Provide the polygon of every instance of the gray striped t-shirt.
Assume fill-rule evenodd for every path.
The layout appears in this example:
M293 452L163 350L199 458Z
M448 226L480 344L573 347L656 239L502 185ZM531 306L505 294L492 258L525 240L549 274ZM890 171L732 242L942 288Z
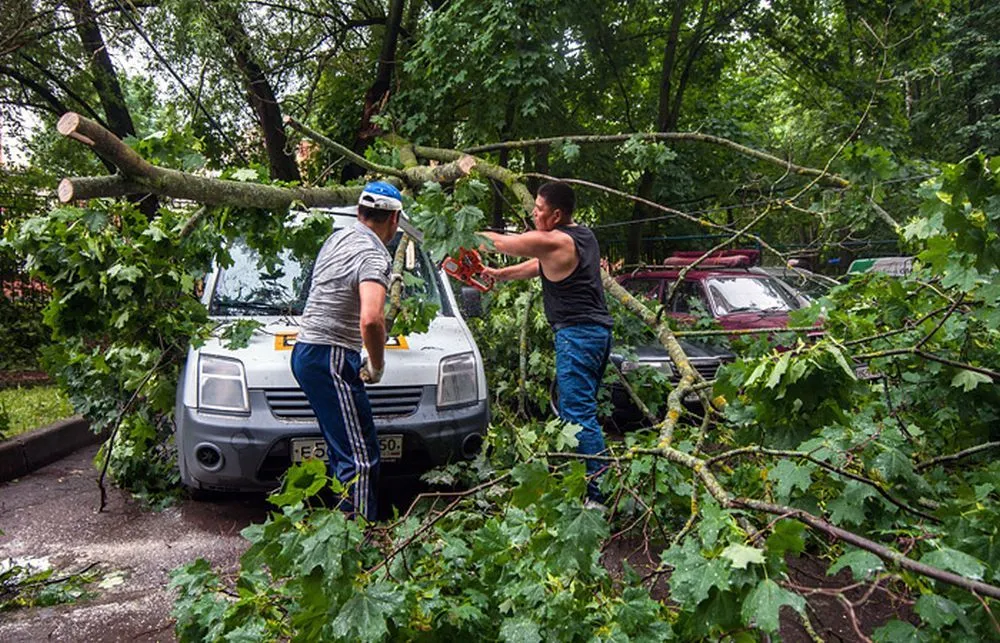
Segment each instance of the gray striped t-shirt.
M337 345L360 351L362 344L360 328L360 307L359 284L364 281L378 282L387 288L390 282L391 258L386 248L376 234L360 221L353 225L336 231L326 241L318 254L312 275L312 282L302 317L298 340L306 343L324 345Z

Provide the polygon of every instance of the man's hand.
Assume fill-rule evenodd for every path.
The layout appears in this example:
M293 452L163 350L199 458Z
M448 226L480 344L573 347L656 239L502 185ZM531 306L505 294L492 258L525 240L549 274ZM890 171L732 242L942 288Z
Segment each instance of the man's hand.
M376 370L369 361L366 355L362 360L359 374L362 381L368 384L375 384L380 381L384 373L384 365Z

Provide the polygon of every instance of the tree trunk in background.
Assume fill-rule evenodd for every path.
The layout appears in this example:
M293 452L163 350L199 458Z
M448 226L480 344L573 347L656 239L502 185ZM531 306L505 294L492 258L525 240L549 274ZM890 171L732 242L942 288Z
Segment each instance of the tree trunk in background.
M235 62L242 75L248 95L248 99L257 117L263 136L269 164L270 176L273 180L292 181L300 181L301 177L294 156L287 148L288 142L284 126L281 109L270 83L253 53L250 37L236 9L225 5L219 8L219 28L225 41L231 50Z
M378 132L378 127L372 124L372 118L381 112L389 97L396 61L396 54L406 0L391 0L375 78L373 83L366 94L359 127L351 150L362 155L369 142ZM354 164L346 164L342 171L342 181L346 182L364 175L364 169Z
M106 118L107 127L120 138L136 135L136 131L111 59L96 20L96 15L89 0L71 0L69 4L74 16L77 33L89 58L89 63L93 76L93 82Z
M675 130L680 106L680 90L675 98L673 92L672 79L676 64L680 32L686 6L685 0L675 0L670 27L664 51L660 79L656 131L667 132ZM628 226L625 256L626 265L639 263L641 256L641 242L643 230L642 220L648 217L649 209L638 203L633 207L632 225ZM652 172L645 170L641 175L637 189L637 196L646 200L652 200L655 178Z
M504 213L506 203L504 199L505 186L500 181L492 180L493 192L491 226L495 229L503 229L506 225ZM508 97L504 123L499 135L500 140L508 140L511 136L517 111L517 99L514 94ZM510 150L505 148L500 150L498 157L498 166L505 168L509 167Z
M111 58L97 22L97 16L89 0L71 0L68 4L73 15L76 29L84 50L87 54L89 66L93 77L93 84L105 116L105 121L109 130L119 137L136 136L137 133ZM155 216L159 206L158 200L153 194L140 197L130 197L130 200L139 204L139 209L148 216ZM101 159L106 167L112 168L105 159Z

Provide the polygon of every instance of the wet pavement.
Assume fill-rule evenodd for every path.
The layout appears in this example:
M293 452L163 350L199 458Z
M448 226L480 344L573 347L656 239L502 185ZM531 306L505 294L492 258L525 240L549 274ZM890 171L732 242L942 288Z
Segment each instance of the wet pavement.
M88 588L97 595L71 604L0 612L0 640L6 643L46 641L174 641L171 611L174 598L166 587L171 569L202 556L224 574L235 574L246 543L238 534L245 525L265 519L270 507L262 495L237 496L206 502L186 501L158 513L145 509L125 492L109 485L106 510L96 513L101 499L92 460L98 448L94 446L79 451L26 477L0 486L0 561L40 559L54 566L57 578L97 564L91 571L100 571L106 580L99 588L97 582Z

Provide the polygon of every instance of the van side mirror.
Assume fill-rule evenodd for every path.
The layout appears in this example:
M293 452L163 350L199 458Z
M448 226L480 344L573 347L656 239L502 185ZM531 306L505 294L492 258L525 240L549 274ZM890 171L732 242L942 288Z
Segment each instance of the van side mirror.
M462 286L460 294L459 306L464 317L468 318L475 317L482 317L484 314L481 292L475 288L470 286Z

